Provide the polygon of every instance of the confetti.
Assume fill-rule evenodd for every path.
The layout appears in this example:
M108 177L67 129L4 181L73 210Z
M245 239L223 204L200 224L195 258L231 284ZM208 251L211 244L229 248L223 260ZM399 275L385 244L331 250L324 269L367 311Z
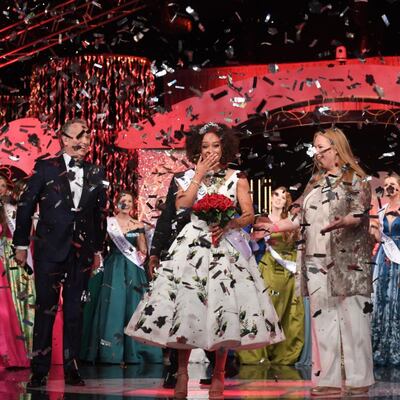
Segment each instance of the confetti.
M372 313L373 311L373 304L369 302L365 302L364 304L363 313L365 314Z
M312 316L312 318L315 318L322 314L322 310L320 309L321 310L317 310Z
M386 15L387 14L383 14L381 17L383 21L387 28L390 24L390 23Z
M227 89L222 91L216 94L211 94L211 96L214 101L218 100L223 97L227 95L228 93Z
M266 76L265 75L262 79L267 83L272 86L276 83L275 82L271 80L271 79Z

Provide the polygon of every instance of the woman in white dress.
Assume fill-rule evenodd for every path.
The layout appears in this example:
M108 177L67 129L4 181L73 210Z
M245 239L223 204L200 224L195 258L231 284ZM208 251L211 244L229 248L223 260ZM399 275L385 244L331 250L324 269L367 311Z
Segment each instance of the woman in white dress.
M166 257L161 263L149 292L138 306L124 333L140 341L163 347L177 348L179 365L175 393L175 398L186 398L188 381L187 367L191 349L198 348L216 352L216 360L210 392L210 398L223 398L224 370L228 348L253 349L284 340L277 315L266 290L255 260L241 229L254 221L254 214L248 180L238 171L227 168L227 164L235 159L238 147L238 140L231 130L225 126L209 123L189 134L186 143L186 149L189 160L197 163L195 170L189 170L177 182L180 188L176 197L176 210L191 208L195 202L207 194L218 193L226 196L242 209L240 217L231 220L224 229L218 226L210 227L192 213L191 222L186 225L172 244ZM218 247L211 246L211 233L218 237Z

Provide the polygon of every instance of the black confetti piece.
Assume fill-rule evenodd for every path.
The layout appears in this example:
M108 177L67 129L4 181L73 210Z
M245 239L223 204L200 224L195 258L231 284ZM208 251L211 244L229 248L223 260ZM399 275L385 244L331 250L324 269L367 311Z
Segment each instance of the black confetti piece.
M259 104L256 109L255 111L259 114L265 106L267 102L264 98Z
M333 267L335 263L334 262L333 260L332 262L328 264L325 268L329 270L329 269Z
M313 314L312 318L315 318L319 316L322 312L321 308L320 310L318 310Z
M370 302L365 302L364 304L363 313L365 314L372 313L373 311L373 304Z
M221 283L220 281L220 285L221 287L223 292L226 293L227 293L227 289L222 281Z
M218 100L223 97L227 95L228 93L227 89L222 91L216 94L211 94L211 96L214 101Z
M199 258L195 266L193 267L196 269L198 269L201 265L203 258L203 256Z
M275 82L271 80L271 79L266 76L265 75L262 79L266 82L272 86L276 83Z
M220 270L216 272L212 277L212 279L215 279L223 272Z
M366 83L367 83L371 86L375 84L376 83L373 75L371 74L366 74L365 79Z

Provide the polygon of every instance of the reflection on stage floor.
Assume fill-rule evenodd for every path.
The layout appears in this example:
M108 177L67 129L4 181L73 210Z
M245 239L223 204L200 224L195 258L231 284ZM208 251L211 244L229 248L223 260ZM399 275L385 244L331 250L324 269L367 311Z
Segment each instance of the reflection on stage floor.
M61 366L53 366L47 387L26 392L25 385L30 375L29 370L0 370L0 400L90 400L147 399L173 399L173 390L162 388L163 365L151 364L119 366L113 365L93 365L85 364L81 369L82 374L85 378L86 386L82 387L65 386L63 379L63 371ZM298 399L310 399L310 389L311 385L309 368L300 369L284 366L247 365L240 367L235 375L226 380L225 399L275 399L279 398ZM400 399L400 368L377 368L375 372L377 382L368 395L353 397L359 399ZM207 364L190 364L189 399L208 399L208 388L199 385L199 379L206 376ZM342 396L337 398L350 398Z

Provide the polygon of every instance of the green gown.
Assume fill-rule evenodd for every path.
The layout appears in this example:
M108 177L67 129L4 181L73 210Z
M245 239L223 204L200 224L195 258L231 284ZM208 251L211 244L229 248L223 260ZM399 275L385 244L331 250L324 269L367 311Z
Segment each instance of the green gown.
M81 346L81 359L92 362L96 361L115 364L124 363L162 363L162 349L139 343L124 334L124 330L142 297L147 283L145 271L134 264L123 255L112 242L109 255L104 259L104 272L99 273L92 277L89 283L90 302L85 303L83 325L83 332ZM126 238L132 245L136 246L138 236L143 230L137 229L124 234Z
M292 365L297 361L301 353L304 342L304 310L303 299L295 294L295 282L294 275L277 263L267 250L259 263L259 267L272 302L279 317L286 339L282 342L259 349L242 351L237 352L239 359L242 364L251 364L268 363L284 365ZM296 251L293 243L288 243L284 241L282 233L271 233L270 245L280 254L283 259L294 261L296 260Z

